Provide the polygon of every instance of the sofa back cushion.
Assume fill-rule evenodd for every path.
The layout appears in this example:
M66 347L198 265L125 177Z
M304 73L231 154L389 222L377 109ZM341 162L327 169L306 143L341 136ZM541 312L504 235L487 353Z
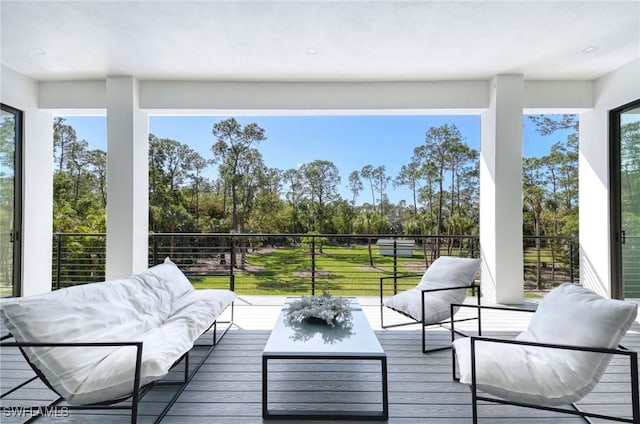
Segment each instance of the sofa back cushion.
M158 280L150 279L148 284L159 284L158 289L165 290L171 294L172 300L175 300L194 291L194 289L191 283L179 268L167 257L164 261L164 263L156 265L143 272L143 275L149 274L156 277Z
M47 341L52 342L90 340L119 340L131 338L163 322L171 311L171 294L164 290L149 290L149 286L160 286L158 278L151 274L142 274L132 277L104 282L79 285L48 293L20 298L2 299L2 313L8 328L18 341Z

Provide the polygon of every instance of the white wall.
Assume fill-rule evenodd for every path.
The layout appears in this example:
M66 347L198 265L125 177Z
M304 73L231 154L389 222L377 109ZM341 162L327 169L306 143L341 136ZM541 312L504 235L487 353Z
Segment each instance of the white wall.
M609 135L608 115L610 110L640 98L640 58L599 79L594 82L594 94L595 102L593 110L580 114L579 165L579 187L580 207L579 211L581 283L604 296L611 296L611 269L609 191L609 153L608 149Z
M50 291L52 279L52 222L53 186L52 182L53 160L53 116L51 112L38 108L38 83L10 69L2 66L0 78L1 82L0 101L24 112L23 179L23 212L22 239L22 295L30 295Z

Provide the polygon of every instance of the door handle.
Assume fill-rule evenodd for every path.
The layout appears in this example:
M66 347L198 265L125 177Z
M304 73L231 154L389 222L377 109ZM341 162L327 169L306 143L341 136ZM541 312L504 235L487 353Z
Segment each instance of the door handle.
M625 244L626 242L626 233L623 229L620 234L620 240L621 244Z

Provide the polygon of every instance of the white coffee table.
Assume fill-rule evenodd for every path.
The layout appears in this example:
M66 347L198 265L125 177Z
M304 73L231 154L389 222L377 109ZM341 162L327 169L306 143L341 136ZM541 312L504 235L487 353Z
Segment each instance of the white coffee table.
M355 298L349 298L352 305L352 313L351 328L332 327L322 324L301 322L294 327L285 322L282 310L264 349L262 356L262 407L264 419L319 419L334 420L339 419L362 420L388 420L387 360L386 355L365 316L360 306ZM373 411L290 410L278 409L272 411L269 407L269 360L292 360L372 360L380 363L381 376L382 406L381 410ZM287 298L285 305L290 301L295 298Z

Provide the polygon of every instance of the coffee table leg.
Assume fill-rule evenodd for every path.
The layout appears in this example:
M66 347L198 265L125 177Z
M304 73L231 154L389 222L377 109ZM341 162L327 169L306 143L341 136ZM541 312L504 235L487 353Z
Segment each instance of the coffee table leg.
M268 388L268 358L263 355L262 362L262 413L263 419L267 419L269 414L268 413L268 398L267 394Z
M382 383L382 389L383 411L383 418L385 421L388 420L389 413L388 396L388 390L387 367L387 360L386 356L381 358Z

